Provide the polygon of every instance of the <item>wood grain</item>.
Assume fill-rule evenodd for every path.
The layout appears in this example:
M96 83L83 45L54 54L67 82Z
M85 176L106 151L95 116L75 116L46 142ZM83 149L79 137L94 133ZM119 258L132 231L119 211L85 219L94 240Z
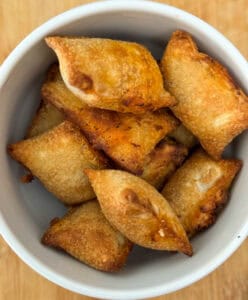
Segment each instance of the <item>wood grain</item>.
M1 46L0 51L0 64L4 60L13 48L28 34L35 28L51 17L56 15L68 9L84 3L95 1L71 0L35 0L0 0L0 26L1 30L0 41ZM0 300L27 300L31 299L42 300L64 300L68 299L73 300L79 300L94 299L76 294L57 286L43 278L27 266L14 254L0 236ZM234 300L248 300L248 240L246 240L240 248L224 264L211 274L198 282L184 289L169 295L153 298L159 300ZM161 2L170 4L183 9L203 19L215 27L230 39L239 49L244 56L248 59L248 0L170 0Z

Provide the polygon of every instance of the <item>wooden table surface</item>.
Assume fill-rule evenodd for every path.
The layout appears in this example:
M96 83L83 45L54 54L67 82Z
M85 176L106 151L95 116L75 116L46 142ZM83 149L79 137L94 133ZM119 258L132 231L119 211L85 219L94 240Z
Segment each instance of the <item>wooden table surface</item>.
M95 1L71 0L0 0L0 26L1 30L0 41L0 65L13 48L28 34L35 28L51 17L75 6L85 3ZM19 259L12 251L0 236L0 300L44 300L63 300L68 299L75 300L94 299L76 294L59 287L43 278L32 270ZM224 264L211 274L198 282L184 289L166 296L157 297L156 299L177 300L248 300L248 239L242 245ZM215 27L230 39L239 49L244 56L248 59L248 0L170 0L166 1L160 1L183 9L203 19Z

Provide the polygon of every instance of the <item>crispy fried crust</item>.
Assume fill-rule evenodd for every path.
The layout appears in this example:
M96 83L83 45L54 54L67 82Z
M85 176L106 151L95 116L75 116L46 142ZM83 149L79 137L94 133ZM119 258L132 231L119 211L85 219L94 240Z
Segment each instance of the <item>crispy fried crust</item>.
M164 184L178 167L180 166L188 154L188 150L185 146L175 143L168 139L166 139L159 143L153 151L148 155L147 160L144 166L144 170L141 177L160 191Z
M176 128L178 121L164 111L160 111L152 113L147 113L143 115L137 115L126 113L121 113L93 108L89 108L82 102L67 90L67 94L57 93L58 87L64 84L56 66L53 66L49 71L48 79L44 84L42 88L42 95L44 100L51 103L64 113L68 119L79 126L95 149L103 150L118 165L122 168L130 171L136 174L142 174L146 156L152 151L157 143L169 132ZM65 84L62 89L66 89Z
M162 192L176 213L184 227L187 233L190 237L199 231L205 229L215 222L218 213L227 200L228 190L235 176L240 169L242 164L241 161L234 159L226 159L215 161L201 149L198 149L172 176L166 184Z
M145 159L163 137L175 127L175 120L163 112L150 114L150 113L140 116L128 114L116 115L116 112L105 111L97 109L98 110L82 111L78 114L74 112L68 114L74 122L80 126L91 143L96 149L103 150L107 155L111 157L113 161L122 168L136 174L141 174L143 170Z
M175 96L178 101L177 105L171 107L174 113L183 123L199 140L203 148L215 159L219 159L226 145L230 143L234 138L244 130L248 128L248 99L241 89L236 85L226 69L216 61L204 53L199 52L196 45L188 33L181 31L176 31L173 34L167 46L161 62L161 67L168 90Z
M28 129L26 136L28 138L30 138L45 132L46 131L58 125L64 120L64 116L63 115L59 110L49 103L45 103L42 101L33 119L29 128Z
M156 62L149 51L144 47L135 43L107 39L79 37L63 37L55 36L45 38L47 43L55 52L59 60L61 73L67 87L84 102L93 107L123 112L142 113L175 104L175 100L169 93L164 90L162 76Z
M128 255L131 249L132 245L117 229L113 228L104 216L97 201L90 201L72 209L62 218L53 220L50 226L43 236L42 241L43 244L64 250L71 255L81 261L96 269L109 272L117 271L123 267L126 261Z
M85 171L97 196L103 212L109 222L133 242L139 245L153 249L175 251L180 251L188 255L192 255L192 248L188 240L185 232L181 224L168 203L157 190L145 181L140 178L126 172L117 170L105 170L99 171L90 169L86 169Z
M178 125L175 130L172 131L168 136L173 139L177 142L183 145L189 149L190 149L197 145L198 142L195 136L194 136L182 123Z
M8 146L8 151L11 156L30 170L33 175L40 179L44 186L59 199L66 204L76 204L96 197L87 178L83 172L84 168L107 168L106 160L99 153L92 149L86 139L82 134L77 127L68 121L64 122L50 130L38 136L15 143Z

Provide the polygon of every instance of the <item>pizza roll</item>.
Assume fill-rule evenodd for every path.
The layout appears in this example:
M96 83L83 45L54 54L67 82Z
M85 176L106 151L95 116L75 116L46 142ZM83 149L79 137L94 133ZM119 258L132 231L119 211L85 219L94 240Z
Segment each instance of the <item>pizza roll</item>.
M49 103L45 103L44 101L41 101L39 108L38 108L36 113L32 120L30 125L27 130L26 136L24 137L29 138L30 138L38 135L43 133L52 128L60 124L64 119L64 117L62 113L55 107ZM32 174L29 171L28 173L22 176L21 175L21 180L23 183L27 183L31 182L34 178Z
M188 240L185 232L182 226L174 212L164 197L152 186L142 179L126 172L117 170L103 170L99 171L86 168L85 172L89 179L96 194L102 210L105 216L109 221L116 228L131 241L141 246L159 250L180 251L188 255L192 255L192 248Z
M157 145L155 149L148 155L147 160L144 166L142 175L140 177L142 178L159 190L163 187L165 182L182 163L188 154L188 151L186 147L180 144L178 144L168 139L165 139Z
M38 136L15 143L8 146L8 151L11 156L26 167L35 176L41 181L48 191L52 193L63 202L68 205L76 204L96 197L87 178L83 172L84 168L106 168L107 164L106 159L91 147L86 139L75 125L66 120L64 122L50 130Z
M109 272L117 271L123 267L126 261L128 255L131 249L132 245L119 231L110 225L110 224L104 216L97 201L93 200L76 207L69 210L67 214L63 217L61 219L57 218L52 221L50 226L43 236L42 239L42 243L46 245L61 249L68 253L80 261L96 269Z
M175 100L169 93L164 90L162 76L156 62L149 51L144 47L136 43L100 38L74 37L63 37L55 36L46 38L46 42L55 52L58 58L60 66L60 70L64 81L69 90L90 106L110 110L122 112L143 113L147 111L151 111L174 104Z
M57 85L64 84L59 72L58 67L54 66L48 71L54 75L49 76L42 88L42 96L44 100L54 105L66 115L66 117L79 126L95 149L102 150L119 166L124 169L136 174L141 174L143 170L143 166L147 156L154 148L159 141L167 134L176 128L178 122L175 118L164 111L136 115L128 113L122 113L94 108L87 107L76 96L61 93L57 93Z
M240 169L242 164L241 161L234 159L224 159L217 161L214 160L201 149L197 149L192 155L171 177L163 189L162 193L176 213L184 227L187 233L190 237L199 231L205 229L215 222L218 213L227 200L228 190L235 176Z
M161 63L161 67L167 88L175 97L179 102L171 108L173 112L183 123L199 140L203 148L215 159L220 159L222 153L225 147L239 134L244 130L248 128L248 98L243 92L235 83L226 69L219 63L207 55L198 51L196 44L188 33L181 31L176 31L173 34L164 53Z
M118 166L135 174L141 174L144 168L144 164L147 156L155 147L158 142L169 132L175 128L175 120L164 112L151 113L143 115L139 118L137 115L127 114L118 115L114 112L98 110L96 111L90 110L92 111L81 111L80 114L70 115L72 116L71 120L78 124L88 138L91 143L96 149L103 150Z
M55 107L49 103L46 103L42 101L31 123L31 124L28 129L26 136L28 138L30 138L43 133L48 130L60 124L64 119L64 117L62 113Z

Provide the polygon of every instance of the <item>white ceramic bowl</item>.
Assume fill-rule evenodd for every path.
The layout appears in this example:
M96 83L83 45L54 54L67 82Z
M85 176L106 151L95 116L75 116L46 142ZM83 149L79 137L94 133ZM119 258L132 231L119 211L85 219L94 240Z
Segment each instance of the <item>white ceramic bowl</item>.
M81 6L64 13L52 19L33 32L14 50L3 64L0 74L0 95L1 99L0 120L0 232L11 247L29 266L50 280L72 291L101 298L122 299L136 299L154 296L171 292L190 284L206 275L218 266L231 255L244 239L248 231L248 203L247 199L248 189L247 181L248 175L248 136L247 132L235 140L231 149L232 155L244 160L244 166L233 189L230 201L215 225L192 241L195 253L192 259L180 254L169 254L136 248L131 255L126 267L119 274L107 274L92 269L64 254L40 245L40 237L51 219L62 214L65 209L36 181L25 186L19 182L19 177L22 173L22 169L6 155L6 145L23 137L26 128L40 100L40 88L45 72L55 57L51 50L45 45L43 38L48 35L55 34L103 36L113 38L133 40L143 43L149 47L157 58L161 57L166 42L173 31L180 28L190 32L196 39L202 49L225 64L242 87L248 92L248 66L246 61L232 44L216 30L194 16L173 7L152 2L140 1L107 1Z

